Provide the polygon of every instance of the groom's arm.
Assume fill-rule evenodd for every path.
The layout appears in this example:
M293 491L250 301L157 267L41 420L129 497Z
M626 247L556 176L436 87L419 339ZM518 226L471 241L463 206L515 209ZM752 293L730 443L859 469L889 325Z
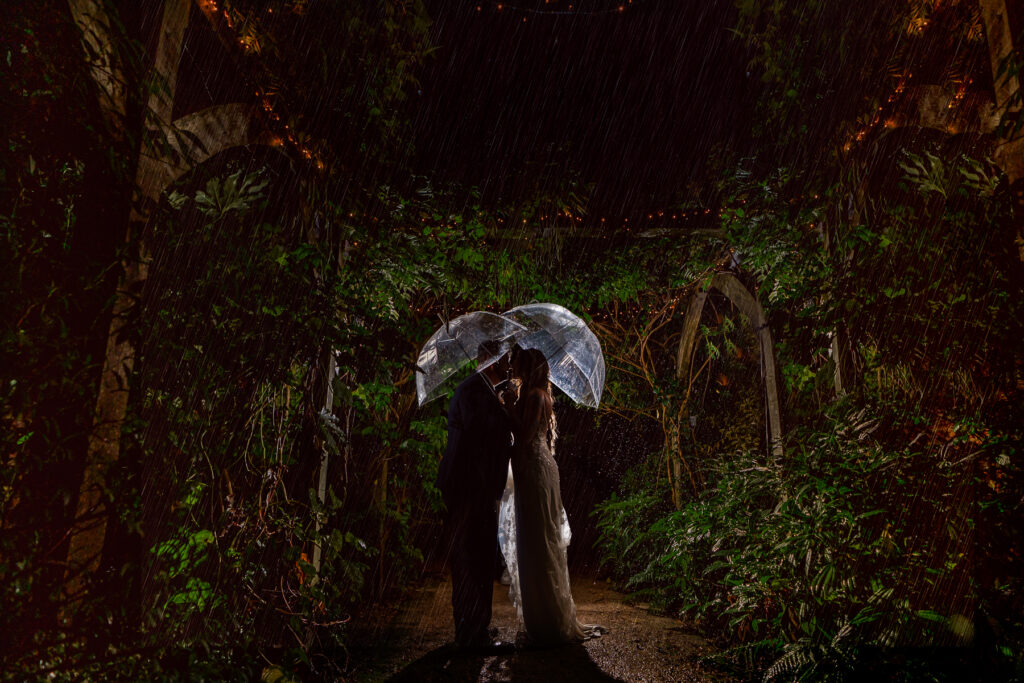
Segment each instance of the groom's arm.
M460 402L459 421L462 426L455 455L454 476L461 475L463 495L483 495L497 499L503 490L512 436L511 420L492 392L481 382L468 383ZM450 425L455 424L454 416L450 416Z

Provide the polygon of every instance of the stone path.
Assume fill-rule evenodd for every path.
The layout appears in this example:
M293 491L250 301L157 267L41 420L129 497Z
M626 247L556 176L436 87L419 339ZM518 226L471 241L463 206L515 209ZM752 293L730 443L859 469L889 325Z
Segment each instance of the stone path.
M580 681L677 682L730 681L729 677L699 665L699 657L714 651L714 647L680 621L651 613L639 606L626 605L621 594L611 589L603 580L574 579L572 586L579 619L586 623L599 623L611 629L607 635L580 645L543 649L521 649L507 655L475 656L454 653L450 645L453 635L450 604L451 582L436 579L427 582L399 607L379 610L374 616L350 627L350 674L353 681L551 681L565 683ZM492 624L502 640L516 641L515 615L504 586L495 583Z

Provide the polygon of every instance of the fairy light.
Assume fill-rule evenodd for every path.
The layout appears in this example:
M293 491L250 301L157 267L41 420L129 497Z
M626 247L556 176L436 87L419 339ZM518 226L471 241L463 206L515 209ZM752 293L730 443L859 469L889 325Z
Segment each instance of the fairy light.
M558 8L559 0L545 0L544 5L548 8L537 8L512 5L505 2L491 2L485 3L499 13L521 13L529 15L578 15L583 16L594 15L617 14L622 15L629 9L635 6L635 1L639 4L639 0L627 0L606 8L586 11L578 10L575 4L567 4L563 10ZM478 13L483 11L484 5L479 3L475 8ZM526 22L526 16L521 20Z
M238 35L235 30L235 22L230 11L226 8L221 8L215 0L200 0L200 8L215 28L219 25L224 26L231 35L229 40L245 55L258 51L259 43L253 34ZM286 142L305 159L313 163L318 170L323 170L326 166L321 157L307 146L302 144L289 125L283 124L284 135L274 135L271 146L282 146ZM267 120L276 123L281 123L281 115L275 110L270 98L260 89L256 89L254 94ZM248 26L249 22L247 19L242 25ZM272 14L272 8L268 8L267 12Z
M907 32L910 35L922 35L929 24L927 19L922 17L915 17L908 23Z
M886 129L893 129L899 126L899 115L891 112L887 117L880 105L873 118L865 125L849 136L842 146L843 152L849 152L854 144L864 141L866 137L880 126ZM946 104L946 109L950 111L952 116L956 116L955 112L961 108L973 79L968 78L964 81L956 84L956 89ZM899 104L910 80L914 73L908 70L899 76L893 90L886 98L885 103L894 107ZM908 35L920 36L930 29L930 22L928 16L913 16L907 23L906 31ZM954 120L944 126L946 133L953 134L960 132L960 127ZM941 0L932 9L937 9Z

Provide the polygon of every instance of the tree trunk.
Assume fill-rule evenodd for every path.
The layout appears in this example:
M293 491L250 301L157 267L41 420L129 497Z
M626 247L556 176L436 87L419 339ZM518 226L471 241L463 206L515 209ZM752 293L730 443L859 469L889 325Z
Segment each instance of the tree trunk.
M200 163L223 150L247 144L272 142L254 123L251 106L244 104L218 105L171 122L183 39L192 6L191 0L165 0L153 71L157 82L146 103L143 139L136 170L126 238L129 248L115 295L97 398L93 429L88 439L85 469L76 507L75 523L70 533L65 596L73 600L81 595L85 576L96 572L106 536L107 512L104 491L107 470L119 458L121 433L127 413L130 382L136 351L125 327L148 276L149 255L140 237L164 188ZM112 20L94 0L69 0L70 9L83 34L83 45L90 60L106 116L124 127L124 76L117 68L110 28Z
M97 399L93 429L88 439L86 463L68 549L68 580L65 585L65 595L72 600L80 596L85 575L93 573L98 568L106 533L107 512L103 493L107 469L119 456L121 431L127 411L130 377L136 353L125 328L147 273L147 261L141 253L138 259L129 253L115 296ZM178 62L190 7L189 0L170 0L165 3L155 63L155 72L162 80L148 98L147 110L152 119L146 121L147 133L157 133L161 122L169 119L173 104ZM136 172L135 187L126 239L131 243L140 226L144 225L154 199L146 146L155 144L156 135L146 135ZM101 104L109 116L124 116L123 79L94 66L93 74L100 91ZM89 22L82 29L87 52L99 26L109 28L110 18L92 0L71 0L72 11L81 27L83 20ZM105 64L113 63L113 45L108 32L107 37ZM120 87L122 101L118 104L111 94L111 88ZM120 106L118 112L106 109Z
M1008 72L999 75L1000 67L1014 53L1013 37L1010 26L1006 0L980 0L980 7L987 38L994 83L995 110L1004 116L1010 113L1019 113L1019 110L1009 111L1009 107L1021 105L1019 99L1020 89L1019 77ZM1018 133L1016 138L1001 140L993 156L995 163L1006 173L1013 190L1018 217L1016 241L1020 260L1024 263L1024 227L1020 223L1020 216L1024 214L1024 189L1020 186L1024 177L1024 135Z
M90 73L98 89L98 97L101 110L115 136L123 139L126 111L126 78L117 55L115 36L111 28L111 19L98 0L69 0L68 3L72 16L82 35L82 45L86 55L86 60L90 65Z
M993 77L995 103L998 109L1006 106L1014 94L1019 91L1020 85L1017 75L1004 73L1002 78L999 74L1000 65L1012 52L1014 48L1007 10L1006 0L980 0L979 4L986 34Z

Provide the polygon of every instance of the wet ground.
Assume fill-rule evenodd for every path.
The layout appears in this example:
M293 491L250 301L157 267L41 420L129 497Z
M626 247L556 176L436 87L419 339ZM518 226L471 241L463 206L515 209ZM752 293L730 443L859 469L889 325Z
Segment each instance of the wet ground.
M569 683L578 681L681 682L712 681L723 682L731 679L702 665L699 658L714 651L714 647L682 622L624 602L624 596L610 588L603 580L575 578L572 585L579 621L607 626L610 633L582 644L545 649L517 649L511 653L488 656L460 654L452 650L451 583L440 579L429 580L397 608L381 608L375 615L351 626L350 672L354 681L551 681ZM492 624L498 630L500 639L513 642L518 638L514 611L507 595L507 587L495 583Z

